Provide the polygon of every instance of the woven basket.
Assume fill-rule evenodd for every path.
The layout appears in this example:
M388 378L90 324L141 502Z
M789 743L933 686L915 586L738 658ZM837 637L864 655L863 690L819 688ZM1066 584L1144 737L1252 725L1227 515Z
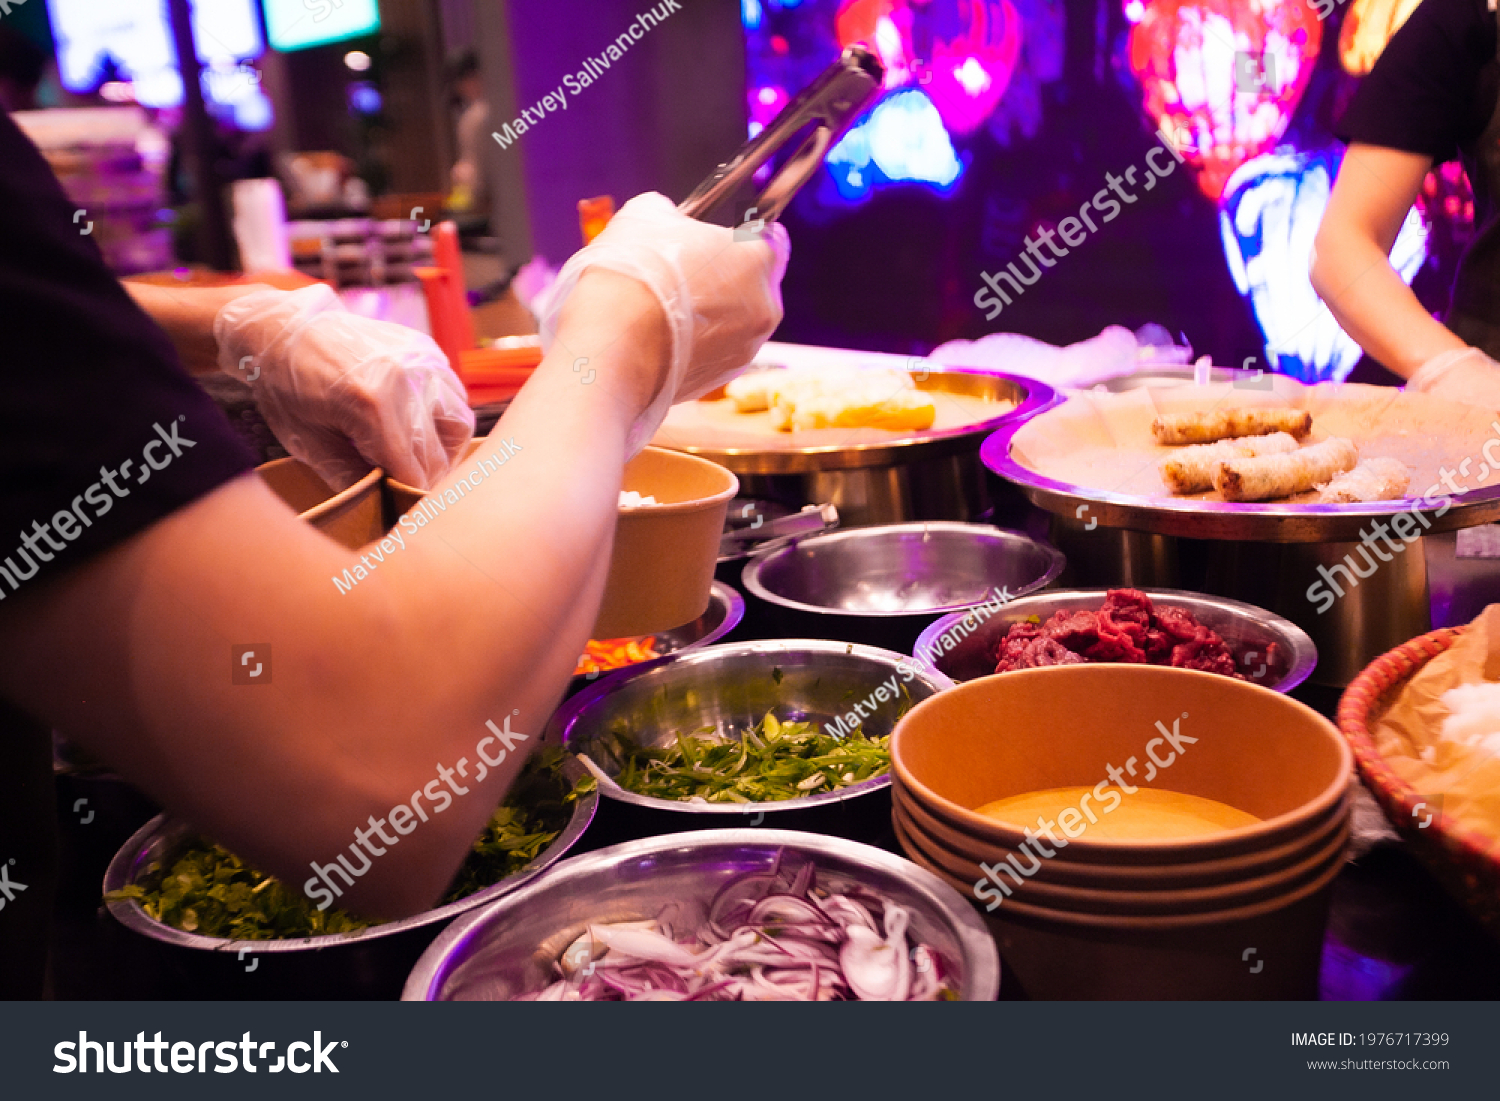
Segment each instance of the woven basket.
M1395 695L1420 668L1453 645L1462 629L1442 629L1416 638L1378 657L1353 681L1342 696L1337 713L1337 725L1351 746L1361 776L1394 826L1433 874L1493 933L1500 936L1500 845L1493 838L1458 827L1452 818L1435 811L1430 804L1417 810L1427 799L1393 771L1377 749L1370 731Z

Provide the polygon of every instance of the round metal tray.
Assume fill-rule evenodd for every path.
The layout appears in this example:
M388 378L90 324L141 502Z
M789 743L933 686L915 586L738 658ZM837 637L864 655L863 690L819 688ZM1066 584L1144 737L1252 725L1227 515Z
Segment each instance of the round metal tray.
M1020 464L1011 457L1012 441L1026 421L1005 424L982 444L979 458L991 472L1019 486L1033 504L1072 523L1094 525L1196 539L1249 541L1272 543L1315 543L1359 541L1367 524L1406 512L1426 518L1422 534L1436 534L1480 525L1500 519L1500 484L1449 498L1414 498L1358 504L1260 504L1154 498L1107 491L1056 481ZM1452 501L1447 511L1438 517L1445 501Z
M1006 425L1021 423L1061 400L1054 389L1037 380L980 369L934 366L927 368L927 377L916 382L918 390L948 393L1016 403L1014 408L979 422L945 430L930 430L885 440L854 444L826 444L797 448L716 447L663 441L658 444L709 459L740 475L784 475L860 469L896 465L973 451L975 444L986 435Z

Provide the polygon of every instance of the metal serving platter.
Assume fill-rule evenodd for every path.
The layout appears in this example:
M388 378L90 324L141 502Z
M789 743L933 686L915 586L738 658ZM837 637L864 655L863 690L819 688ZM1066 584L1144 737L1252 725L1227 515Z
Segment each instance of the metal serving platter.
M552 981L552 962L591 924L655 918L675 903L677 922L690 926L706 918L707 909L722 885L737 875L769 872L778 860L811 860L821 887L842 888L855 884L878 892L911 911L911 938L931 947L957 982L961 1000L991 1001L999 994L1000 970L996 944L970 902L935 875L898 856L864 844L810 833L773 829L745 828L683 833L628 842L568 860L541 879L483 909L455 921L428 949L409 976L402 1000L510 1000L541 989Z
M658 444L715 461L739 475L791 475L900 465L973 451L984 436L1010 423L1020 424L1061 400L1054 389L1039 381L982 369L923 364L926 378L916 378L916 389L1015 403L1015 407L978 422L944 430L928 430L873 442L848 444L822 444L797 448L716 447L659 440ZM859 360L899 360L890 356L881 357L851 352L848 357Z
M1143 589L1155 606L1187 610L1202 624L1219 634L1231 648L1245 678L1284 694L1306 681L1317 665L1318 651L1308 634L1292 622L1256 606L1231 599L1168 589ZM978 626L967 613L953 613L933 622L920 636L912 653L921 661L931 655L932 666L958 683L993 674L994 661L990 654L1012 625L1035 615L1044 623L1059 611L1098 610L1108 597L1106 589L1069 589L1038 593L1012 601ZM938 640L962 625L968 630L950 649L937 648ZM1275 642L1284 659L1273 668L1263 662L1269 643Z
M395 997L410 966L447 921L517 889L556 863L576 846L593 819L600 799L596 790L580 797L564 830L538 857L514 874L464 898L413 916L345 934L270 940L232 940L189 933L152 919L136 899L111 899L105 903L112 917L125 929L157 946L156 966L167 976L165 996L220 998L282 998L379 999ZM142 880L154 865L166 865L197 837L197 830L162 813L146 824L120 848L106 871L102 887L105 895Z
M1006 424L983 442L979 458L992 473L1018 485L1032 503L1070 523L1079 523L1196 539L1248 541L1268 543L1316 543L1357 541L1370 521L1386 519L1406 511L1425 517L1430 526L1424 527L1423 534L1436 534L1480 525L1500 519L1500 484L1449 498L1413 499L1338 505L1236 503L1137 496L1075 485L1051 479L1017 462L1010 454L1014 437L1027 421ZM1445 500L1453 502L1445 514L1437 516ZM1415 507L1420 499L1427 507Z

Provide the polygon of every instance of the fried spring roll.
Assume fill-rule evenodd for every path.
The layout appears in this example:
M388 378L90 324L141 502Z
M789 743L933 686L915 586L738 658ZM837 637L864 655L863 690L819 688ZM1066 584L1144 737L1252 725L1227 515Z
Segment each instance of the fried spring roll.
M1225 439L1285 432L1300 440L1311 431L1312 415L1302 410L1261 407L1250 407L1181 414L1162 414L1153 421L1152 431L1159 443L1170 445L1203 444Z
M1353 469L1336 477L1321 490L1319 499L1321 503L1355 503L1398 499L1405 496L1410 482L1410 474L1405 464L1394 458L1378 457L1362 461Z
M1164 460L1159 468L1163 480L1172 493L1180 495L1200 492L1213 488L1215 474L1220 463L1237 459L1292 452L1299 448L1297 440L1287 433L1278 432L1271 435L1242 438L1186 447Z
M1353 468L1358 461L1357 447L1350 440L1336 437L1294 452L1221 462L1215 475L1214 485L1226 501L1257 501L1289 497L1329 482L1336 476Z

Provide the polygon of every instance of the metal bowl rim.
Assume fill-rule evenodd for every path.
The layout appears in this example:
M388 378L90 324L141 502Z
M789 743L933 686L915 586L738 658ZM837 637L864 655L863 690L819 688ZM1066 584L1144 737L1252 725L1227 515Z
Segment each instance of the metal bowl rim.
M985 524L956 521L907 521L898 523L850 528L811 536L751 556L742 573L742 584L759 599L786 609L812 614L877 619L897 619L923 617L970 610L982 600L916 610L860 611L808 604L785 597L766 588L760 577L761 570L766 565L794 554L802 547L829 544L881 534L913 534L933 531L980 536L986 541L1012 546L1021 543L1035 548L1048 560L1048 565L1038 579L1021 587L1015 599L1044 589L1058 577L1066 566L1065 555L1050 543L1021 532Z
M1243 503L1146 497L1060 482L1022 465L1011 457L1011 443L1028 421L1004 425L985 440L980 449L981 463L994 474L1039 494L1032 502L1053 513L1046 496L1060 498L1065 510L1076 501L1114 507L1130 512L1130 527L1145 531L1169 534L1178 534L1168 526L1213 519L1237 521L1246 529L1231 536L1204 535L1199 537L1289 541L1275 529L1284 521L1322 522L1333 531L1294 541L1343 541L1344 529L1407 512L1429 514L1447 501L1451 505L1443 517L1429 516L1431 527L1424 527L1422 534L1435 534L1489 522L1464 516L1467 511L1491 513L1490 520L1500 516L1500 485L1480 488L1461 494L1434 497L1407 497L1392 501L1343 504L1285 504ZM1124 523L1106 526L1125 527Z
M678 661L690 664L707 661L712 657L752 653L783 653L790 649L814 653L846 654L872 660L893 659L888 667L914 669L914 679L921 679L934 689L934 695L954 686L955 681L935 669L925 668L896 651L860 644L821 640L793 639L785 640L760 640L723 644L670 654L656 661L622 669L573 696L557 710L549 724L547 738L555 735L567 751L576 755L580 752L569 747L569 733L584 711L635 677L664 668L667 663ZM603 797L649 809L674 813L747 816L763 812L772 814L817 808L871 794L890 786L892 773L889 769L882 775L833 791L792 799L734 804L692 803L643 795L623 788L613 778L596 776L598 791Z
M428 1001L437 984L449 976L448 958L453 948L512 905L521 905L541 889L604 872L622 862L676 848L787 848L812 857L833 856L855 865L866 865L906 882L949 924L963 956L965 1000L992 1001L998 996L1001 978L999 954L994 940L972 905L950 884L906 858L860 842L801 831L764 828L740 828L690 831L628 841L563 861L548 877L527 884L524 890L455 919L424 952L409 975L401 996L403 1001Z
M1158 596L1169 604L1179 604L1191 610L1195 607L1209 607L1235 613L1262 625L1288 643L1292 659L1286 674L1275 683L1262 686L1286 694L1307 680L1316 666L1318 658L1316 646L1308 633L1291 621L1258 606L1233 599L1183 590L1160 588L1137 588L1155 602ZM1002 612L1018 607L1052 600L1104 598L1110 588L1077 588L1036 592L1005 603ZM968 613L954 613L942 617L925 628L914 644L912 656L919 662L925 661L920 654L929 650L932 642L962 621ZM1093 662L1089 664L1121 664Z
M578 688L582 685L592 685L601 683L619 674L648 667L677 655L713 644L736 628L743 619L746 611L745 599L734 587L715 579L710 588L710 608L717 602L725 609L724 617L720 623L702 637L670 653L640 662L599 673L593 679L589 679L588 674L574 674L570 680L570 686ZM671 632L654 632L658 635Z
M384 923L350 933L262 940L236 940L189 933L151 918L137 899L110 899L105 902L111 914L124 928L163 943L199 951L232 952L247 949L257 954L316 951L369 942L449 920L466 911L495 900L542 874L575 846L593 820L599 803L597 789L580 797L566 827L546 849L516 873L466 897L409 917ZM162 812L136 831L115 854L106 871L102 886L105 894L137 881L130 874L149 842L171 828L189 825Z

